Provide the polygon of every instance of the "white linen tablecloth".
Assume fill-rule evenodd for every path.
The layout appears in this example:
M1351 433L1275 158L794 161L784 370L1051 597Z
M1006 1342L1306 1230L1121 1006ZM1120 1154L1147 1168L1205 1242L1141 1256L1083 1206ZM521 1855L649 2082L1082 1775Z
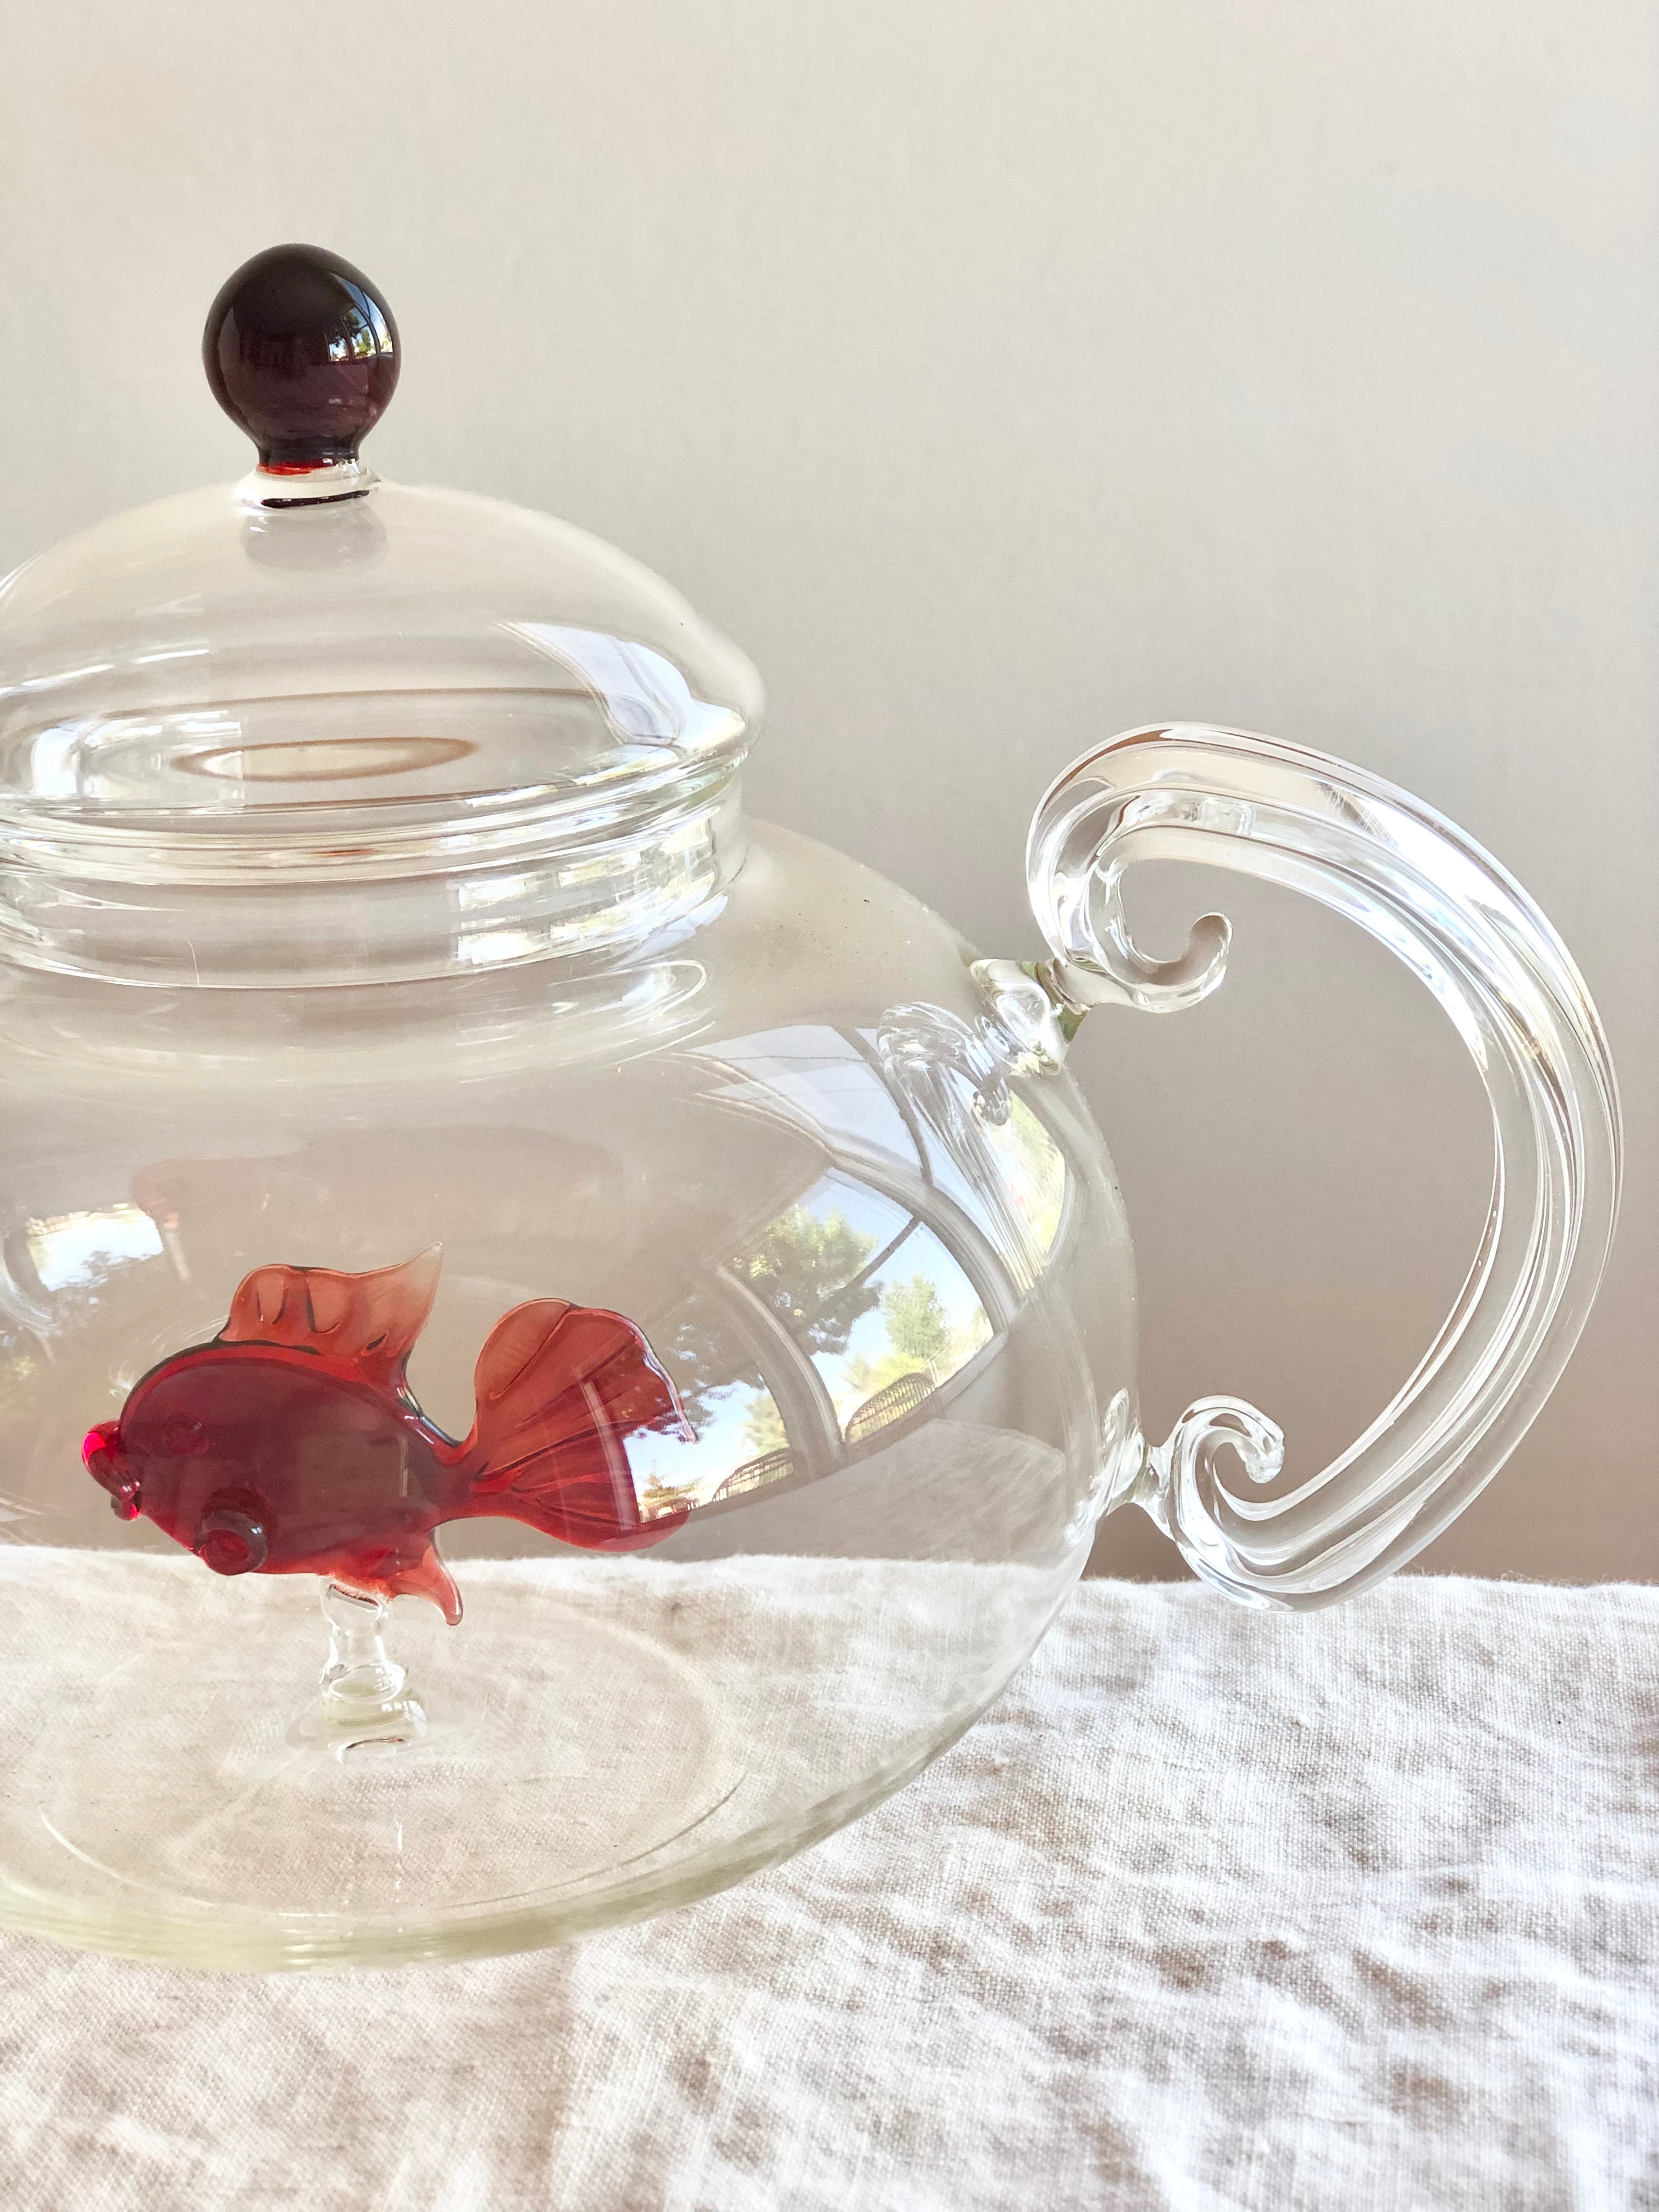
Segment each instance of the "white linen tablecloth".
M1339 1611L1297 1620L1243 1612L1199 1588L1085 1583L1030 1665L951 1755L861 1824L721 1898L535 1957L343 1977L200 1978L0 1940L0 2201L9 2212L802 2212L866 2206L921 2211L1386 2208L1659 2208L1659 1590L1405 1579Z

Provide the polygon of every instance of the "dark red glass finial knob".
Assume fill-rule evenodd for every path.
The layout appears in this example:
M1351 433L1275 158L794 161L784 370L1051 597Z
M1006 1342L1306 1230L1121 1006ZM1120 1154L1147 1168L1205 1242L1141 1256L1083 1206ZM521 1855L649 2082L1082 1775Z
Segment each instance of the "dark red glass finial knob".
M389 403L397 383L401 357L396 325L386 301L362 273L339 257L317 246L293 244L270 247L242 264L224 284L209 312L204 336L204 359L210 386L226 412L255 441L262 466L275 472L296 474L356 459L360 443Z

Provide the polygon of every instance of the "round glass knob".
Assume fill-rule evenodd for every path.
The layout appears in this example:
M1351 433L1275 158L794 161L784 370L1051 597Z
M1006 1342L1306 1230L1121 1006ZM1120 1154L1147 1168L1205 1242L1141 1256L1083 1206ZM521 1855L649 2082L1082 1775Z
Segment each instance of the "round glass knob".
M290 244L269 248L247 261L228 279L211 305L204 334L204 360L210 385L223 410L254 440L262 468L273 474L302 474L356 460L359 445L388 404L396 386L401 358L396 323L384 299L363 274L336 254L313 246Z

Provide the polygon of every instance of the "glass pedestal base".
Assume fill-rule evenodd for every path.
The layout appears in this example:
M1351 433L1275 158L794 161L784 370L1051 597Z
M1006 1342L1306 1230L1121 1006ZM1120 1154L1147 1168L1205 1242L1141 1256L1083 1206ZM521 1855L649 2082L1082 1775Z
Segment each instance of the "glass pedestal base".
M521 1949L706 1894L838 1827L919 1769L980 1711L1036 1641L1081 1564L1080 1551L1048 1570L970 1563L751 1557L693 1565L556 1557L457 1563L466 1613L458 1629L417 1600L394 1606L384 1627L391 1699L352 1709L319 1694L317 1583L307 1577L214 1577L193 1558L0 1551L0 1925L120 1954L225 1969L377 1965Z

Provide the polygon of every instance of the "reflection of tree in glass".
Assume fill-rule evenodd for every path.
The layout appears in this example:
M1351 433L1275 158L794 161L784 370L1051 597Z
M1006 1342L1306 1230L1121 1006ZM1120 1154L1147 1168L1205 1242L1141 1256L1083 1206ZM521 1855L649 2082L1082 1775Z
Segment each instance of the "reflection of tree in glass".
M1050 1252L1059 1231L1065 1198L1065 1164L1062 1152L1047 1127L1022 1100L1014 1098L1006 1123L989 1132L994 1149L1000 1154L1015 1207L1033 1237L1039 1255Z
M684 1410L694 1430L700 1434L710 1423L734 1382L758 1389L762 1380L757 1363L739 1344L722 1318L700 1297L682 1309L669 1328L659 1327L651 1333L651 1345L678 1392Z
M694 1482L678 1486L664 1484L657 1474L653 1474L638 1491L638 1500L643 1518L651 1519L670 1511L683 1500L695 1504L700 1502L697 1483Z
M750 1455L757 1457L787 1448L790 1443L781 1413L769 1392L761 1390L752 1395L746 1408L741 1434Z
M946 1312L933 1279L922 1272L907 1279L893 1283L885 1289L880 1304L892 1350L919 1369L938 1365L948 1353L951 1335Z
M875 1251L877 1238L854 1227L840 1212L821 1218L799 1204L779 1216L751 1253L733 1261L733 1270L770 1308L809 1354L844 1355L853 1326L878 1304L879 1292L866 1283L846 1288Z
M823 1218L798 1204L777 1218L750 1251L731 1261L730 1270L769 1307L809 1354L843 1355L854 1323L877 1305L880 1293L868 1285L847 1288L876 1249L877 1238L854 1227L839 1211ZM746 1411L744 1433L757 1452L782 1448L787 1440L757 1361L714 1308L700 1297L681 1310L672 1328L653 1332L652 1341L695 1429L706 1426L726 1389L744 1384L757 1395Z
M848 1363L842 1395L854 1407L905 1375L921 1373L937 1384L956 1371L989 1336L989 1319L978 1309L964 1328L953 1329L935 1284L927 1273L919 1272L908 1279L888 1284L880 1298L889 1348L877 1359L860 1355Z

